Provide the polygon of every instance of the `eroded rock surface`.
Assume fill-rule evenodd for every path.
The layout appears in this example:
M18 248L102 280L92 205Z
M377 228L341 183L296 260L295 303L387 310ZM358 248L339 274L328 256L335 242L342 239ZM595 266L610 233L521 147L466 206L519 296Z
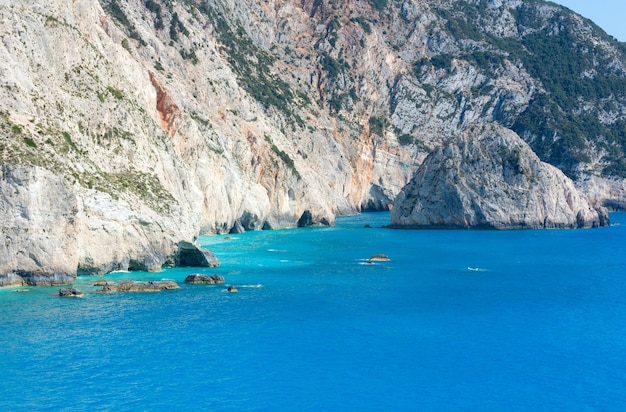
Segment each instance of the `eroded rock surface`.
M59 296L63 297L67 297L80 298L84 297L84 293L78 289L71 287L73 288L63 288L59 290Z
M391 213L391 224L396 227L451 228L484 228L507 229L538 228L580 228L601 226L609 223L606 209L593 205L575 188L573 182L558 169L540 161L527 144L513 132L497 124L474 125L429 155L408 185L404 187L396 199L395 206Z
M124 281L117 284L108 284L103 286L101 292L105 293L120 292L159 292L163 290L178 289L179 287L176 282L170 280L154 281L141 282L137 281L129 280L128 281Z
M178 253L175 262L177 266L190 267L214 267L219 266L219 261L213 253L207 249L202 248L195 243L185 242L179 242L178 247Z
M224 283L225 280L223 276L219 275L192 274L191 274L186 277L184 282L190 284L217 284Z

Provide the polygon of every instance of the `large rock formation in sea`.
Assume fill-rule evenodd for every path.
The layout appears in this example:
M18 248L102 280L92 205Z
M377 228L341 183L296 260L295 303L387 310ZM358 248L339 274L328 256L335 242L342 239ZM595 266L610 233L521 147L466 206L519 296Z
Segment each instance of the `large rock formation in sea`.
M507 229L542 228L576 228L595 227L609 224L606 208L590 205L586 197L577 190L571 180L555 167L541 161L528 145L516 133L496 123L471 126L459 136L451 139L428 156L409 183L402 190L396 199L391 215L391 227L450 228L484 228Z
M189 274L183 282L191 284L215 284L224 283L225 281L224 277L220 275L193 274Z
M102 293L127 292L159 292L163 290L168 290L181 288L176 282L171 280L151 281L139 281L128 280L115 284L105 284L99 292Z
M626 58L622 46L592 23L562 7L545 1L501 0L473 2L462 0L353 1L293 0L83 0L13 0L0 5L0 162L0 284L54 284L70 282L78 274L99 274L118 269L158 270L163 266L213 259L203 253L186 254L199 234L335 223L335 216L365 210L386 210L429 152L475 123L496 122L517 132L543 160L565 170L600 203L626 205L623 129L626 125Z

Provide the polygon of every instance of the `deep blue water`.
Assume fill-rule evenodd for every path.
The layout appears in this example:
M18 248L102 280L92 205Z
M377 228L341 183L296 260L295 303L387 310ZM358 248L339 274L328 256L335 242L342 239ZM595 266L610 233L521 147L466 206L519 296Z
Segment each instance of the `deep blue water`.
M57 298L58 288L32 288L26 293L15 293L13 289L0 290L0 410L376 410L626 410L626 224L592 230L538 231L405 231L379 228L388 222L388 213L376 213L338 219L337 227L254 232L230 236L202 237L201 243L215 252L223 264L217 269L172 269L159 273L115 273L105 279L175 279L182 289L152 294L93 295L92 278L79 278L75 285L87 293L84 299ZM218 273L240 289L238 294L224 293L225 286L184 285L185 275L195 272ZM392 261L368 265L363 260L377 253L387 254ZM626 222L626 214L613 214L611 219Z

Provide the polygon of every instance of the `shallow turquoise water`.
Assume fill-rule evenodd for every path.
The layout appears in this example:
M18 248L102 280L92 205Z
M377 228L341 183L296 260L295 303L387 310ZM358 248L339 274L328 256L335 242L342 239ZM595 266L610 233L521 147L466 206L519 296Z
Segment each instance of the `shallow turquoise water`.
M93 295L92 278L78 278L76 286L88 293L84 299L58 299L58 288L30 288L28 293L0 290L0 410L201 410L555 410L626 410L626 225L590 230L548 231L404 231L379 228L388 222L387 212L340 218L336 227L272 231L200 238L202 244L215 252L223 264L217 269L173 269L158 273L116 273L105 279L175 279L182 289L152 294ZM185 275L195 272L219 273L240 290L237 294L224 293L225 286L184 285ZM364 260L375 253L389 254L391 262L368 265ZM613 214L611 219L626 221L626 214Z

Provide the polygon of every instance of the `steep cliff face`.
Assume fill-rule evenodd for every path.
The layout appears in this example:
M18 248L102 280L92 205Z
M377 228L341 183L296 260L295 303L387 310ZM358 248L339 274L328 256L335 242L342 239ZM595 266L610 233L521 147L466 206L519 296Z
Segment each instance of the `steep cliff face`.
M50 275L47 284L63 284L71 280L70 274L75 273L78 262L77 228L78 200L66 180L44 169L34 168L3 166L0 184L0 218L2 222L2 229L3 240L0 244L0 273L4 274L19 269L15 276L11 279L0 277L0 286L7 284L21 284L26 282L20 274L27 274L27 278L33 283L46 272ZM42 269L45 267L54 268L53 270Z
M402 171L416 168L429 151L474 123L495 121L517 132L543 160L560 168L578 181L594 181L597 185L584 185L585 189L598 194L606 184L619 186L626 175L624 130L626 126L626 76L624 47L589 21L554 3L531 0L468 1L464 0L329 2L312 0L300 2L278 1L261 3L249 2L207 1L199 4L213 23L209 25L216 38L226 46L220 49L240 80L263 77L241 66L243 52L268 53L271 70L299 96L308 96L315 110L328 115L337 134L351 139L350 146L345 149L357 171L362 206L385 203L384 199L392 199L409 175ZM285 111L283 106L261 97L262 104ZM374 158L364 164L358 160L359 151ZM236 45L250 40L252 49ZM225 21L234 29L229 31L219 23ZM258 99L263 94L253 89L252 96Z
M428 156L411 181L396 198L395 206L391 213L391 225L397 227L435 227L515 229L534 228L581 228L608 225L608 215L604 208L591 206L586 197L580 194L571 180L555 167L540 161L527 144L512 131L496 124L483 124L478 126L471 126L459 137L451 139Z
M158 270L165 264L175 263L181 242L192 242L200 232L226 232L234 228L253 229L293 226L306 211L314 222L332 224L336 213L355 212L369 189L368 181L359 182L344 146L338 143L336 132L328 116L300 111L297 117L260 104L239 84L240 80L218 49L218 42L206 28L207 16L195 21L189 10L180 9L180 19L175 9L168 10L171 31L154 29L152 16L142 2L125 4L123 11L116 2L102 6L97 2L23 2L0 6L3 52L7 57L0 65L4 85L0 90L3 174L2 225L4 240L0 273L14 272L24 277L65 275L63 282L79 273L99 274L118 269ZM370 170L374 161L359 153L358 159ZM306 114L314 125L302 123ZM276 76L270 79L280 86Z
M174 262L182 242L192 242L197 234L296 226L303 216L311 224L333 224L336 215L371 209L387 209L429 152L473 123L497 122L516 131L544 159L585 180L585 187L603 201L608 193L616 205L623 201L623 165L626 85L622 47L585 20L556 5L540 1L501 0L495 1L431 0L427 1L219 0L126 0L46 1L18 0L0 6L0 112L0 147L4 173L0 183L5 249L0 250L0 273L100 273L119 268L155 269ZM554 64L542 72L551 50L559 51L558 62L568 61L565 77ZM28 210L28 216L49 216L44 219L19 218L18 210ZM60 240L54 251L44 244L48 238ZM26 238L19 234L32 230L43 235ZM69 216L76 216L72 223L61 223Z

